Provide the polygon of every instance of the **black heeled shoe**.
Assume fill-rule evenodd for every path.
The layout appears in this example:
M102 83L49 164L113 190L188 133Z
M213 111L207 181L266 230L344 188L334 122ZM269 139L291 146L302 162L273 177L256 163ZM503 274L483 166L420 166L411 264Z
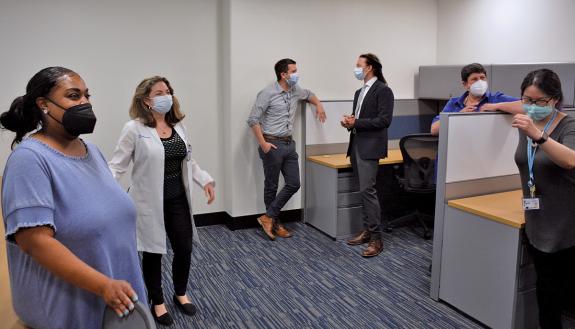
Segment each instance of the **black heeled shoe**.
M191 303L181 304L175 295L173 295L173 300L176 306L185 314L189 316L192 316L196 314L197 310L196 306L195 305Z
M156 322L164 326L171 326L173 323L173 319L169 313L170 312L167 312L164 314L160 316L157 316L155 310L154 305L152 305L151 308L151 312L153 317Z

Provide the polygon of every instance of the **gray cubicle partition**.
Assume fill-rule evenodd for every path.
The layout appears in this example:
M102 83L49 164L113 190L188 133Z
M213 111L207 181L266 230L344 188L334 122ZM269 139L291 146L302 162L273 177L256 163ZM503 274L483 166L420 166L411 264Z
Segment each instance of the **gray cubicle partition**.
M461 70L464 65L436 65L432 66L419 66L419 75L418 98L421 99L444 99L443 100L459 96L465 92L462 86L461 75ZM487 72L488 78L491 76L491 65L484 65Z
M564 105L567 107L575 107L575 63L535 63L533 64L494 64L484 65L486 70L491 91L499 91L511 96L520 97L520 89L521 83L526 75L531 71L542 68L547 68L556 72L559 76L561 80L564 97ZM463 65L435 65L433 66L420 66L419 73L418 98L423 99L447 99L461 95L465 91L461 85L460 71Z
M490 80L491 90L496 91L500 91L510 96L520 97L520 87L523 80L528 73L536 69L547 68L552 70L557 73L561 81L562 85L565 106L572 107L575 105L575 63L540 63L536 64L492 64L492 72Z
M349 132L340 125L341 117L345 114L352 114L353 100L340 100L332 101L328 100L322 101L327 115L327 119L325 123L319 123L314 117L314 113L315 109L310 104L305 110L305 127L304 131L306 148L305 151L305 156L309 156L323 154L346 153L349 139ZM440 110L437 106L437 103L433 101L409 99L396 99L394 102L394 110L392 123L388 130L389 144L389 148L398 148L398 143L400 138L406 135L414 133L429 132L431 121Z
M492 119L506 117L510 119L510 115L498 113L442 113L438 153L438 161L433 252L431 286L430 295L434 300L439 300L439 279L441 271L441 256L443 241L443 221L446 207L449 200L485 194L507 191L520 188L520 181L517 169L513 169L513 155L515 151L513 141L502 144L502 140L509 140L514 135L500 136L493 131L505 131L493 126ZM479 167L484 159L491 160L492 153L501 155L503 151L510 154L506 161L492 161L497 166L480 174L476 173L474 169ZM461 132L466 131L462 136L452 136L454 132L450 131L450 118L463 117L475 119L463 129L457 129ZM482 150L476 150L470 145L466 145L468 141L477 143ZM448 161L451 172L448 173ZM513 131L509 125L509 132ZM488 148L493 147L493 152ZM503 167L497 165L503 163Z
M436 300L443 300L480 321L494 328L532 328L536 321L536 306L534 290L526 285L525 279L530 277L532 269L522 262L524 250L522 230L448 206L448 201L468 197L510 191L520 189L520 181L514 157L518 139L518 131L510 126L512 115L500 113L442 113L441 118L442 126L439 143L436 206L430 296Z

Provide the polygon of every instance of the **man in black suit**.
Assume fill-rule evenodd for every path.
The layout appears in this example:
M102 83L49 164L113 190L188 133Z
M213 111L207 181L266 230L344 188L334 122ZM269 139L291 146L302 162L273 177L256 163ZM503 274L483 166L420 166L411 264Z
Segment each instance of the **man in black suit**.
M364 229L357 235L348 241L348 245L357 245L368 243L368 247L362 252L362 257L370 257L377 256L383 249L382 234L381 211L376 189L376 179L378 171L379 159L387 157L387 148L388 138L387 129L391 123L393 111L394 97L392 90L388 86L382 74L382 64L374 54L368 53L359 56L354 72L356 77L364 82L363 87L355 92L352 115L345 115L340 123L350 131L350 139L347 154L351 159L352 168L359 180L360 190L362 197L363 208L362 217Z

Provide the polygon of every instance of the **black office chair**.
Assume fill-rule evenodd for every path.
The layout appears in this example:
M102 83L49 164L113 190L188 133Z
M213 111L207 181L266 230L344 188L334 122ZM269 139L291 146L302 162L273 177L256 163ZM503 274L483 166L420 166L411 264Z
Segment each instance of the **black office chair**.
M426 213L422 212L422 200L434 201L436 186L436 160L438 148L438 136L434 136L430 134L413 134L402 137L399 144L403 159L403 176L396 176L400 185L404 191L413 196L418 196L418 202L415 202L416 210L409 214L389 221L386 230L388 232L395 227L416 221L420 225L423 230L423 235L424 239L431 239L431 233L426 223L426 219L433 221L434 216Z

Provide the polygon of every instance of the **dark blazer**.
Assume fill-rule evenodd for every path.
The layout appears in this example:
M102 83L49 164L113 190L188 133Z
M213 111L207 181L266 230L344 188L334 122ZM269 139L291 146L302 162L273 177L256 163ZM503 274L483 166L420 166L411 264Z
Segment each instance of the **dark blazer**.
M352 143L356 141L360 157L365 160L370 160L379 159L387 157L388 141L388 136L387 129L390 125L392 120L394 101L394 96L392 91L386 84L377 79L370 88L364 98L359 116L355 121L355 125L350 131L350 141L348 147L347 156L350 156ZM355 110L361 88L355 92L353 107L353 113L355 116Z

